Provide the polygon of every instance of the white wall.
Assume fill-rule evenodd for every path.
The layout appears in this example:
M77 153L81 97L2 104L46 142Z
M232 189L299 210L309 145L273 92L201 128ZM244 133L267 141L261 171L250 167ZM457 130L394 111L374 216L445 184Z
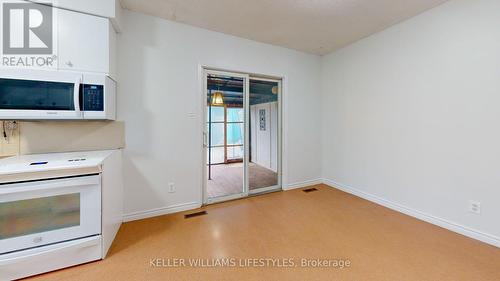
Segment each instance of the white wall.
M126 148L124 152L125 198L125 213L130 215L127 220L147 215L141 212L151 210L150 215L191 207L201 202L202 164L201 148L202 144L201 122L202 96L200 90L199 65L285 77L284 84L284 139L285 153L283 160L283 184L287 185L320 178L320 162L321 150L319 100L320 57L251 41L172 22L132 12L125 11L123 17L123 28L118 40L119 58L118 119L126 122ZM177 191L173 193L167 193L168 182L175 182Z
M250 106L250 114L251 124L250 128L251 138L251 161L261 166L274 171L277 172L277 162L278 156L277 152L278 132L278 102L270 102ZM266 116L266 130L260 130L260 118L259 111L264 109Z
M322 62L323 124L323 176L330 182L384 202L399 205L415 213L420 212L459 229L485 234L482 238L493 238L500 245L499 201L500 195L500 0L454 0L323 58ZM480 201L482 205L482 215L468 213L469 200Z

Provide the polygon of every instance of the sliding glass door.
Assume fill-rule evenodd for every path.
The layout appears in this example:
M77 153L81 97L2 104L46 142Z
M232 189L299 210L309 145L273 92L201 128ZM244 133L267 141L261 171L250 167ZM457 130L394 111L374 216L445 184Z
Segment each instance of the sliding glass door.
M277 80L250 77L246 74L208 70L204 70L204 108L206 112L204 123L204 152L205 160L204 203L209 204L244 197L252 194L280 189L281 185L280 174L281 169L280 154L281 130L280 132L281 117L280 100L281 82Z
M281 90L281 81L272 79L250 77L250 84L249 107L250 114L249 123L249 148L250 152L248 165L249 193L252 194L275 190L281 188L281 164L279 160L281 157L281 132L280 128L281 120L280 96Z
M206 157L205 166L206 175L205 188L205 203L209 204L248 196L246 170L248 139L247 127L248 114L247 110L249 85L248 75L226 72L205 70L204 80L205 84L205 91L204 107L206 111L205 152Z

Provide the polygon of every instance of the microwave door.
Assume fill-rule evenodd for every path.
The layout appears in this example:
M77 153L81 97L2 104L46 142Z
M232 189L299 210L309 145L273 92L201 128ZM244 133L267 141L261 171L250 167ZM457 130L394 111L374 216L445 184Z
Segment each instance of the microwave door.
M25 71L21 72L9 71L11 72L0 71L0 119L82 119L82 114L79 101L82 76L70 73L48 73L41 71Z

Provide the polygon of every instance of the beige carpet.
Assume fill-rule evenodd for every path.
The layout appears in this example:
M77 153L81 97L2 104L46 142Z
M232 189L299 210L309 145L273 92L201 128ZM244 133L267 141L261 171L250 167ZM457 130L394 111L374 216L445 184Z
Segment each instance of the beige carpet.
M243 186L243 163L235 163L231 164L212 165L212 179L207 181L207 193L209 198L213 198L230 195L241 193ZM249 168L249 189L254 190L260 188L274 186L278 184L278 180L277 173L263 167L254 163L250 163Z
M317 192L305 193L300 190L280 192L213 205L203 208L209 214L184 220L183 215L188 212L125 223L120 230L107 259L39 276L33 280L260 280L379 280L387 281L464 280L500 281L500 249L407 216L323 185ZM348 259L351 263L350 267L339 268L291 267L266 266L262 267L197 267L185 266L175 267L151 266L150 259L196 258L209 259L222 257L247 259L260 258L294 258L297 263L302 258L317 259Z

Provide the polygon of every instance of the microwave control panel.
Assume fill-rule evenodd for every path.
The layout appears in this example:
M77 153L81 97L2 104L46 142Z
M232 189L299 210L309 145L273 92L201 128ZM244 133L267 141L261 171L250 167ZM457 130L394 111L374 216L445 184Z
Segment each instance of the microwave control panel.
M103 85L99 85L83 84L83 99L81 99L82 103L81 109L85 111L104 111L104 89Z

